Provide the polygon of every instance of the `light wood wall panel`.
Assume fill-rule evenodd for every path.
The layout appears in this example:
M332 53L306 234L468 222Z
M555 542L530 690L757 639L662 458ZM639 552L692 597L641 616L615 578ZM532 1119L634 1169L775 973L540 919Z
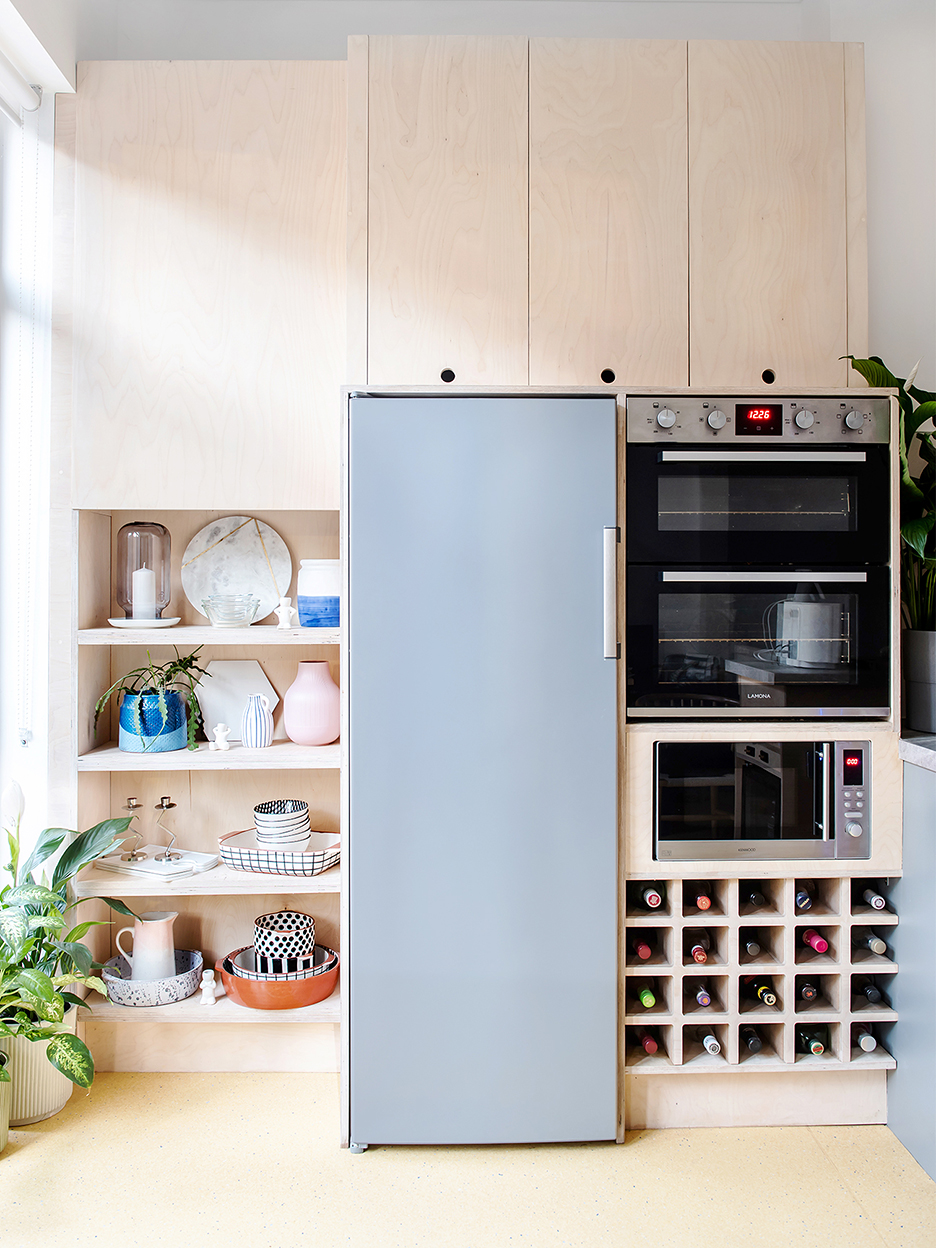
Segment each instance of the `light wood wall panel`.
M866 359L869 353L868 329L867 180L865 105L864 44L846 43L843 47L844 56L847 200L846 205L847 229L848 335L848 353ZM849 367L847 385L862 387L866 384L860 374Z
M761 385L762 371L772 369L778 386L847 386L847 364L838 358L847 352L846 195L843 44L826 43L712 42L689 42L690 344L690 383L695 386Z
M681 41L535 39L530 42L530 382L535 385L598 385L603 369L614 372L619 385L686 385L688 378L687 44Z
M370 37L369 42L369 105L367 127L369 154L368 247L369 251L368 382L383 384L439 384L441 370L452 369L458 385L524 385L528 379L528 273L527 40L520 38L440 37Z
M75 331L75 505L82 507L338 507L340 388L344 370L345 336L346 128L345 65L338 62L173 62L88 62L80 68L77 116L77 239Z

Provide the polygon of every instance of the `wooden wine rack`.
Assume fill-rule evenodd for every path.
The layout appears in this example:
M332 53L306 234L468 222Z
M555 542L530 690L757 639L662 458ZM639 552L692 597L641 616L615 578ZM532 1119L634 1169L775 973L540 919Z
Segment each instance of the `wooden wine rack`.
M713 906L704 912L695 907L691 879L660 879L667 889L663 908L645 913L638 904L647 880L627 882L623 949L625 1071L642 1074L716 1073L838 1069L891 1069L897 1064L882 1043L898 1016L886 1003L890 978L899 970L892 958L851 946L854 929L872 929L889 945L888 937L898 918L891 908L875 912L860 898L869 885L887 898L888 888L879 878L814 878L805 873L794 878L706 880ZM795 1052L795 1025L803 1023L828 1025L829 1047L819 1056ZM743 975L769 976L778 1000L771 1008L740 995ZM706 964L695 964L684 950L687 929L705 928L711 943ZM875 1005L852 995L852 977L873 976L885 998ZM721 1046L720 1055L710 1055L689 1033L701 1024L709 1024ZM854 1044L854 1023L872 1024L878 1047L868 1054ZM644 931L653 937L654 955L642 962L631 947L632 936ZM750 1054L740 1042L740 1027L755 1025L764 1045L759 1053ZM819 955L802 941L802 930L813 927L828 941L828 952ZM652 1028L661 1047L648 1056L635 1038L637 1026ZM797 911L793 899L806 880L816 884L811 910ZM643 1009L633 989L642 981L651 981L658 1002L650 1009ZM703 1009L686 990L688 982L704 980L713 1002ZM818 981L819 997L810 1003L799 999L798 984L805 977ZM741 886L755 888L765 896L765 905L756 909L742 900ZM762 952L749 958L741 936L754 931Z

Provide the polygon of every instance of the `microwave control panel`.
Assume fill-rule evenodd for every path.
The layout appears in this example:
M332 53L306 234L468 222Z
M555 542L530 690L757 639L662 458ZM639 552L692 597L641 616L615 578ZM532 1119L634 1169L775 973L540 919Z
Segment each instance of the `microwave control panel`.
M835 859L866 859L871 855L871 746L869 741L836 741L827 743L825 748L834 750L832 790L830 795L834 806L833 823L835 842Z
M719 443L722 447L737 446L790 447L794 442L801 448L824 443L847 445L887 444L889 440L890 400L883 397L869 397L856 390L853 396L782 398L731 396L628 396L626 400L626 434L628 442Z

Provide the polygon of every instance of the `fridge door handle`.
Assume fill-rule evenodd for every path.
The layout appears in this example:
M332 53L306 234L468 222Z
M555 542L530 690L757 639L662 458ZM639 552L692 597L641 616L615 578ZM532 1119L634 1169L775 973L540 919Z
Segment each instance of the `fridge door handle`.
M603 530L603 613L604 657L610 659L618 659L620 655L620 648L617 637L617 547L620 540L620 528L606 526Z

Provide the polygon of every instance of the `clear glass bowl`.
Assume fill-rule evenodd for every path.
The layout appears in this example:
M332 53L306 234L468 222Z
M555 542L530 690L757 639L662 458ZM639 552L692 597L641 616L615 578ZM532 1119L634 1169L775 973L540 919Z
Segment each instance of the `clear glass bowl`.
M202 609L212 626L221 628L226 627L231 628L248 626L253 622L259 607L259 598L249 594L231 594L229 595L211 595L202 600Z

